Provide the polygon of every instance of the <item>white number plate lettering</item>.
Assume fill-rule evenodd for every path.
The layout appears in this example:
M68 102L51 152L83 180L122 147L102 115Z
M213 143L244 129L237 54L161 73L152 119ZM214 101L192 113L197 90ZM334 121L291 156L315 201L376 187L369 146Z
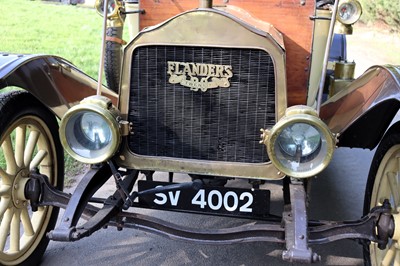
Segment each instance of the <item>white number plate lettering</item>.
M232 212L238 210L241 212L252 212L252 208L250 207L252 204L254 199L252 194L248 192L244 192L239 195L235 192L229 191L223 194L218 190L212 190L208 192L208 196L206 198L206 192L204 189L200 189L195 195L192 199L191 203L194 205L198 205L202 210L208 205L210 209L218 211L222 208L227 211Z
M139 205L143 207L147 207L159 209L182 210L186 210L192 212L207 213L222 214L247 217L249 216L262 217L268 216L270 200L270 191L264 190L255 190L235 188L219 187L206 187L199 190L188 189L184 189L164 192L139 198ZM167 186L169 183L151 181L139 181L139 191L145 190L159 186Z

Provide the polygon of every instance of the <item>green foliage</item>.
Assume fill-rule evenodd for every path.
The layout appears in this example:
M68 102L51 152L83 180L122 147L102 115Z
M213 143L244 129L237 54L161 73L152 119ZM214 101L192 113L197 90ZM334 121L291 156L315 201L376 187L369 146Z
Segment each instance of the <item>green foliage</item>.
M396 30L400 30L400 1L396 0L360 0L363 7L363 14L361 19L365 22L372 22L381 21Z
M52 2L19 0L12 1L12 9L4 0L0 0L0 27L1 31L0 38L0 51L12 53L47 54L60 56L68 60L93 78L97 79L101 43L102 23L102 18L98 15L94 9L68 5L63 5ZM72 177L82 173L87 167L76 161L66 153L65 156L65 185L68 186L74 181ZM0 152L0 165L5 160ZM8 89L16 89L14 88L6 88L3 92Z
M15 0L12 3L12 8L8 5L4 3L0 4L0 27L1 31L0 40L0 51L14 53L33 53L58 55L70 61L92 77L97 79L101 41L101 36L102 18L98 15L94 9L84 8L75 6L55 4L54 2Z
M65 172L64 186L68 187L72 186L75 181L76 181L74 177L78 175L82 174L88 169L88 165L85 165L77 161L71 157L68 153L64 152Z

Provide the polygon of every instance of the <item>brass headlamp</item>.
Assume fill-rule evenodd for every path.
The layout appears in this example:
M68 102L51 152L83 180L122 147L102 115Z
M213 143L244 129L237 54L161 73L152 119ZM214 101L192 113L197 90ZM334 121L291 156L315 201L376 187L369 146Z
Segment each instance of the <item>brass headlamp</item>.
M313 108L306 106L294 106L287 109L285 114L273 128L262 135L263 142L267 147L267 151L270 159L276 168L288 176L299 178L305 178L314 176L326 168L331 160L335 146L335 138L325 123L319 119L317 113Z
M93 164L105 161L114 155L118 149L121 142L121 136L120 127L118 122L120 115L119 111L112 105L111 100L103 96L93 96L83 99L80 104L73 107L65 114L60 123L60 136L63 147L73 158L84 163Z
M335 26L335 33L342 34L352 34L353 30L353 29L352 25L358 21L361 16L362 12L362 7L360 3L356 0L344 0L339 3L337 17L337 22Z
M114 18L119 17L119 10L121 7L121 5L119 1L117 0L108 0L107 11L107 18L111 19ZM98 13L99 13L102 17L104 13L104 1L106 0L96 0L95 3L95 7Z

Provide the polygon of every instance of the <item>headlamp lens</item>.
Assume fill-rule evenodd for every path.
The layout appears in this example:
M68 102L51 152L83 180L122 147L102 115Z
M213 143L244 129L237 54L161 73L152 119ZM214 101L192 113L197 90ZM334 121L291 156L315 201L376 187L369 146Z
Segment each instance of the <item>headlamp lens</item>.
M353 24L358 21L362 13L362 9L361 5L358 1L352 0L347 0L340 4L339 5L338 16L338 20L342 23L346 25L350 25Z
M79 104L74 106L69 109L61 120L60 125L60 139L65 150L75 159L84 163L94 164L103 162L115 155L121 143L120 120L120 112L112 104L110 99L103 96L93 95L82 100Z
M92 111L82 111L76 113L71 117L66 126L66 135L69 146L75 153L84 158L93 158L101 156L112 142L112 131L106 120L100 115Z
M278 133L274 146L274 154L277 161L281 167L282 171L289 175L296 177L302 177L308 173L313 174L317 168L321 168L323 166L328 154L328 148L331 144L331 140L327 139L326 135L322 134L320 130L314 125L300 122L296 123L290 123Z
M288 176L296 178L306 178L314 176L322 171L329 163L332 157L335 146L334 136L324 122L319 118L317 113L313 108L306 106L300 105L290 107L286 110L285 114L271 130L268 130L267 149L268 155L275 167L280 171Z
M312 155L321 147L321 137L319 132L314 126L304 123L295 123L283 129L281 133L278 137L276 142L281 150L282 151L282 155L289 159L301 162L305 162L309 159L312 159Z
M87 145L92 149L97 150L102 148L110 142L111 138L111 132L110 128L104 119L99 115L95 113L91 112L86 112L81 115L80 121L80 125L77 124L75 130L78 131L82 131L84 136L87 141Z
M341 6L339 11L339 15L341 19L345 21L350 19L355 13L355 9L354 5L347 3L346 3L342 5Z
M110 0L108 1L107 12L107 16L109 17L115 14L117 6L115 0ZM104 0L97 0L95 4L96 9L101 16L105 15L104 14Z

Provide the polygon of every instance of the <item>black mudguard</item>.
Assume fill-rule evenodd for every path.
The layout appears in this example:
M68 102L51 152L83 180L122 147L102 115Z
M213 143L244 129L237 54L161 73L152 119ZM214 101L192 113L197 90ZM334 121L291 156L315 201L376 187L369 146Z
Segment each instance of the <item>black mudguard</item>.
M342 147L363 148L374 149L380 141L400 107L400 66L384 65L386 66L375 66L370 68L360 77L353 82L344 90L335 95L321 106L320 116L329 127L333 133L338 134L338 146Z
M46 106L54 112L60 119L68 109L79 102L86 97L96 94L97 82L65 59L59 57L47 55L20 55L0 53L0 90L6 87L15 86L30 92ZM109 97L113 102L117 106L118 99L118 95L102 85L102 95Z

